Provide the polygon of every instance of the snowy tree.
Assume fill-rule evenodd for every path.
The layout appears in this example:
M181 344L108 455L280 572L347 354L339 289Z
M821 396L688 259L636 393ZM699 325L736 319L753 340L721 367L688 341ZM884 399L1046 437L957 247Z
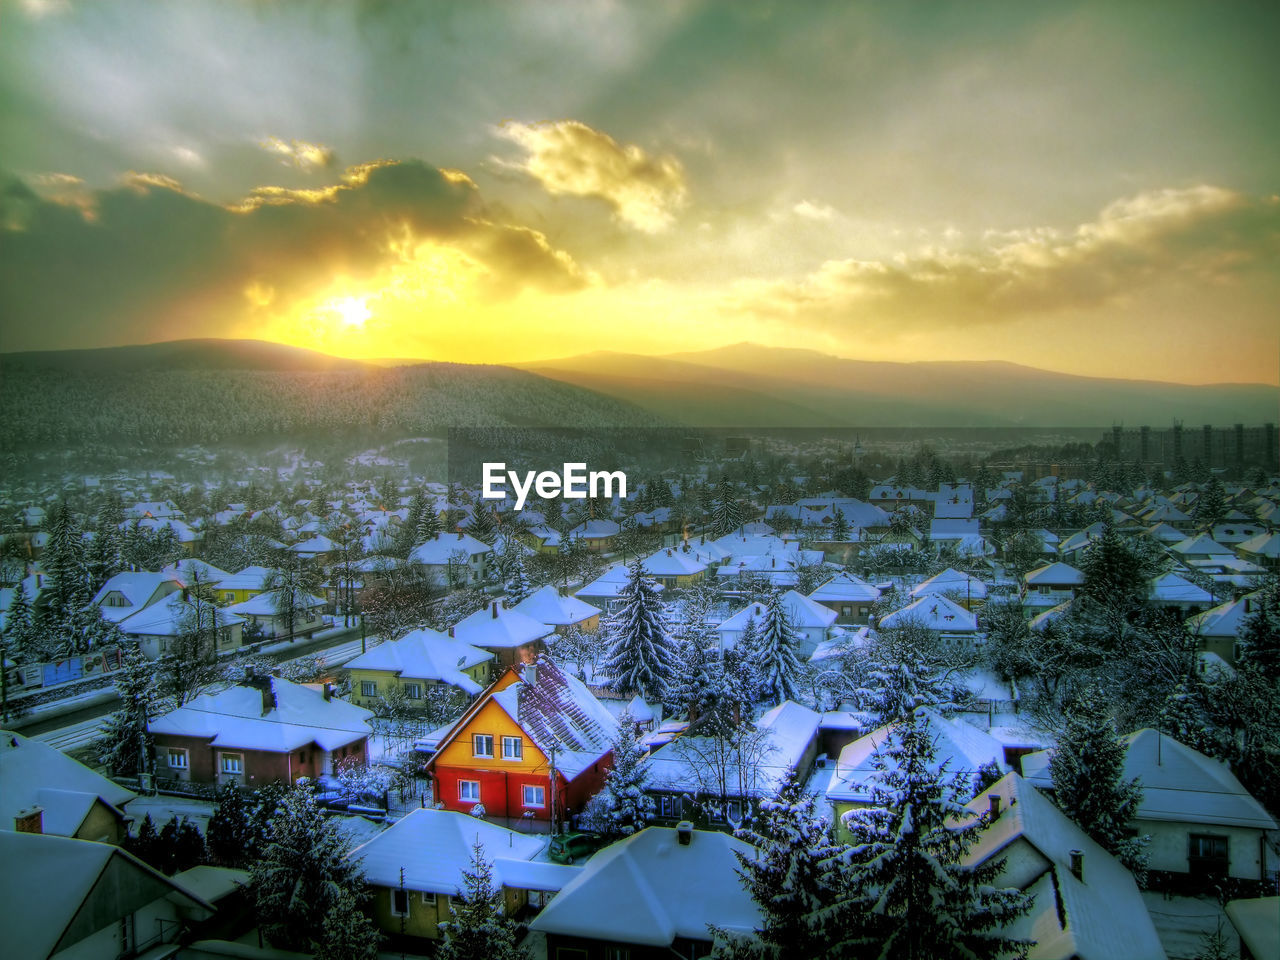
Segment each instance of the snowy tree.
M527 574L523 557L524 549L517 538L511 537L506 540L507 547L504 552L505 564L504 579L504 588L507 598L507 607L513 606L528 597L535 590Z
M1055 803L1091 837L1133 871L1141 883L1145 877L1145 838L1129 836L1127 831L1142 798L1142 789L1137 779L1123 780L1126 748L1102 699L1096 692L1088 691L1076 700L1068 714L1066 724L1051 758L1049 768L1053 786Z
M147 726L158 713L158 696L153 665L145 658L137 641L129 641L123 645L123 664L114 681L121 706L108 720L98 744L99 759L117 776L132 776L153 771L154 742Z
M213 589L195 574L186 589L176 633L168 649L158 664L158 679L162 693L173 701L175 706L181 706L198 696L222 677L222 667L217 660L217 639L228 618L215 603Z
M1280 576L1272 575L1256 595L1256 607L1243 623L1240 635L1241 649L1241 660L1250 666L1259 670L1262 675L1274 682L1280 679Z
M319 579L315 571L296 558L273 569L267 577L264 586L271 598L276 612L282 617L286 633L292 637L298 621L306 615L310 595L318 585Z
M850 526L842 509L837 507L833 515L830 532L830 536L833 541L847 541L851 534Z
M316 960L378 960L378 946L383 936L366 914L361 910L359 900L348 891L344 890L338 893L323 919L320 937L315 955Z
M23 583L20 579L15 587L4 630L4 642L6 649L6 655L11 655L16 662L25 662L37 656L39 647L33 611Z
M1130 609L1141 605L1146 599L1148 570L1143 557L1122 539L1111 524L1107 522L1100 537L1091 543L1084 553L1081 565L1084 581L1079 591L1081 596L1104 607Z
M1031 907L1031 898L1017 889L999 889L993 885L1004 863L994 859L976 867L963 862L983 825L964 805L969 785L963 776L946 777L946 762L939 763L928 723L917 714L905 719L875 755L871 806L848 811L844 817L852 842L840 856L846 889L839 903L818 914L832 932L833 956L873 956L886 960L941 960L945 958L1003 958L1026 955L1026 946L1007 937L1002 931Z
M760 909L764 922L751 940L716 930L718 943L712 956L726 960L809 958L843 956L834 951L827 916L842 897L844 883L839 868L844 847L833 840L828 822L818 814L816 798L791 776L774 797L761 802L752 827L737 831L737 836L755 847L755 855L738 854L740 879Z
M268 838L260 855L251 865L249 889L261 927L274 946L286 949L309 951L323 929L324 920L344 892L358 899L363 893L363 879L357 864L349 859L349 844L334 821L321 817L309 782L304 779L286 793L270 817Z
M492 545L496 536L497 530L493 512L488 508L482 505L476 505L473 510L467 529L469 535L485 544Z
M790 616L783 602L781 593L774 591L767 597L759 635L749 652L760 673L762 694L766 701L773 703L799 699L804 670L799 655L801 636L791 623Z
M713 536L720 537L732 532L742 525L744 521L742 509L735 492L727 477L722 477L715 490L714 498L711 505L710 517Z
M214 864L227 867L237 867L246 862L253 839L253 831L250 806L245 797L234 785L228 785L218 792L218 807L210 817L206 831L206 840L210 858Z
M66 503L62 502L51 512L48 543L40 561L46 576L39 598L39 607L44 611L39 618L45 655L58 656L85 650L86 644L80 630L80 614L92 598L93 592L88 581L84 544L81 533Z
M643 828L653 819L655 807L653 798L644 792L645 774L642 763L645 751L638 741L635 723L628 712L619 717L618 732L613 742L613 766L607 774L597 812L600 819L602 831L612 835L628 836Z
M1203 487L1194 505L1191 516L1200 530L1208 530L1226 515L1228 509L1225 492L1221 481L1214 476Z
M502 890L494 887L491 863L485 859L483 847L478 838L474 845L469 867L463 871L463 887L453 901L456 906L451 906L451 920L440 923L441 938L434 956L439 960L527 960L528 953L518 945L518 923L502 911Z
M668 630L662 604L654 582L644 574L641 564L638 559L630 566L628 581L620 594L622 606L608 623L608 651L604 668L615 688L622 691L640 691L646 698L661 699L666 685L670 680L675 653L674 644Z

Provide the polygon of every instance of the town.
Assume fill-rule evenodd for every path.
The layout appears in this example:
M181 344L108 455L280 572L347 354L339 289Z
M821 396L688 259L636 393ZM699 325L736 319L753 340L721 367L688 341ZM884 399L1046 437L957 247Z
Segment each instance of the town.
M463 483L426 479L389 447L325 465L292 453L245 481L196 452L140 471L27 474L4 491L0 807L7 956L370 957L852 957L907 937L912 957L1187 958L1273 956L1280 852L1280 490L1273 425L1177 437L1176 456L1145 431L1107 432L1093 442L985 451L801 435L711 438L675 464L633 474L626 494L518 502Z

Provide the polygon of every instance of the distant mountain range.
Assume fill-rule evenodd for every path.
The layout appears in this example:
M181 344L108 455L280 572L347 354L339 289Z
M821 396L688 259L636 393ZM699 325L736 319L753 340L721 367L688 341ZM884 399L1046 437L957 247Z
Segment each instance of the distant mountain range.
M301 431L352 430L414 431L478 425L818 427L1105 427L1117 422L1165 426L1177 418L1191 425L1275 422L1280 388L1257 384L1185 385L1161 382L1072 376L1004 362L872 362L840 358L809 350L775 348L743 343L705 351L653 356L600 352L546 361L501 365L349 360L266 341L209 339L135 346L0 355L0 410L12 440L55 442L61 439L117 437L188 442Z
M1275 422L1280 389L1262 384L1186 385L1156 381L1112 379L1068 375L1005 362L875 362L840 358L814 351L741 343L707 351L676 353L658 357L599 352L514 366L615 397L675 421L710 426L812 426L895 427L1023 426L1102 427L1118 422L1166 426L1176 418L1192 425Z

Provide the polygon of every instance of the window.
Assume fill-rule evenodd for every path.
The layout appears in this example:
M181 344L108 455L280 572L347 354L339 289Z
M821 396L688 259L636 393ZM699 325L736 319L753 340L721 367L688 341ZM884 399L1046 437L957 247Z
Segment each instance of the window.
M223 774L232 775L239 775L243 773L243 758L241 754L233 754L225 753L221 755L221 770Z
M121 593L112 591L104 600L103 605L110 607L126 607L131 606L129 602Z
M391 912L393 916L406 917L409 915L409 898L408 891L401 889L391 889Z
M518 760L522 759L522 737L514 737L504 736L502 739L502 755L503 759L514 760Z
M492 758L494 755L494 739L492 735L476 734L473 737L473 756L480 758Z
M630 952L629 948L615 947L610 946L605 948L605 960L630 960Z
M422 695L422 688L420 684L416 683L406 683L402 686L406 697L412 699L421 699Z
M480 802L480 785L478 781L468 780L463 780L458 782L460 801L475 802Z
M373 697L377 696L377 686L375 681L361 681L361 696L366 697Z
M1228 872L1229 861L1228 840L1226 836L1203 834L1189 834L1189 871L1194 874L1217 876L1225 876Z
M664 795L659 798L659 812L661 817L671 819L679 816L676 798Z
M523 793L523 805L526 807L545 807L545 788L542 786L524 785L522 789Z
M168 751L168 767L175 769L186 769L188 766L188 753L186 749L180 749L170 748Z
M434 906L436 905L437 898L435 892L422 891L421 896L422 902L427 905Z

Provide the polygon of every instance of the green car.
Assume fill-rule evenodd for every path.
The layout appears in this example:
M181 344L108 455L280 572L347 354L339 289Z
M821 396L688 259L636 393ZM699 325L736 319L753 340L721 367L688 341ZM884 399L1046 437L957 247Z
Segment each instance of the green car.
M589 856L606 843L605 838L599 833L575 832L555 836L551 839L548 856L554 863L571 864L577 860Z

